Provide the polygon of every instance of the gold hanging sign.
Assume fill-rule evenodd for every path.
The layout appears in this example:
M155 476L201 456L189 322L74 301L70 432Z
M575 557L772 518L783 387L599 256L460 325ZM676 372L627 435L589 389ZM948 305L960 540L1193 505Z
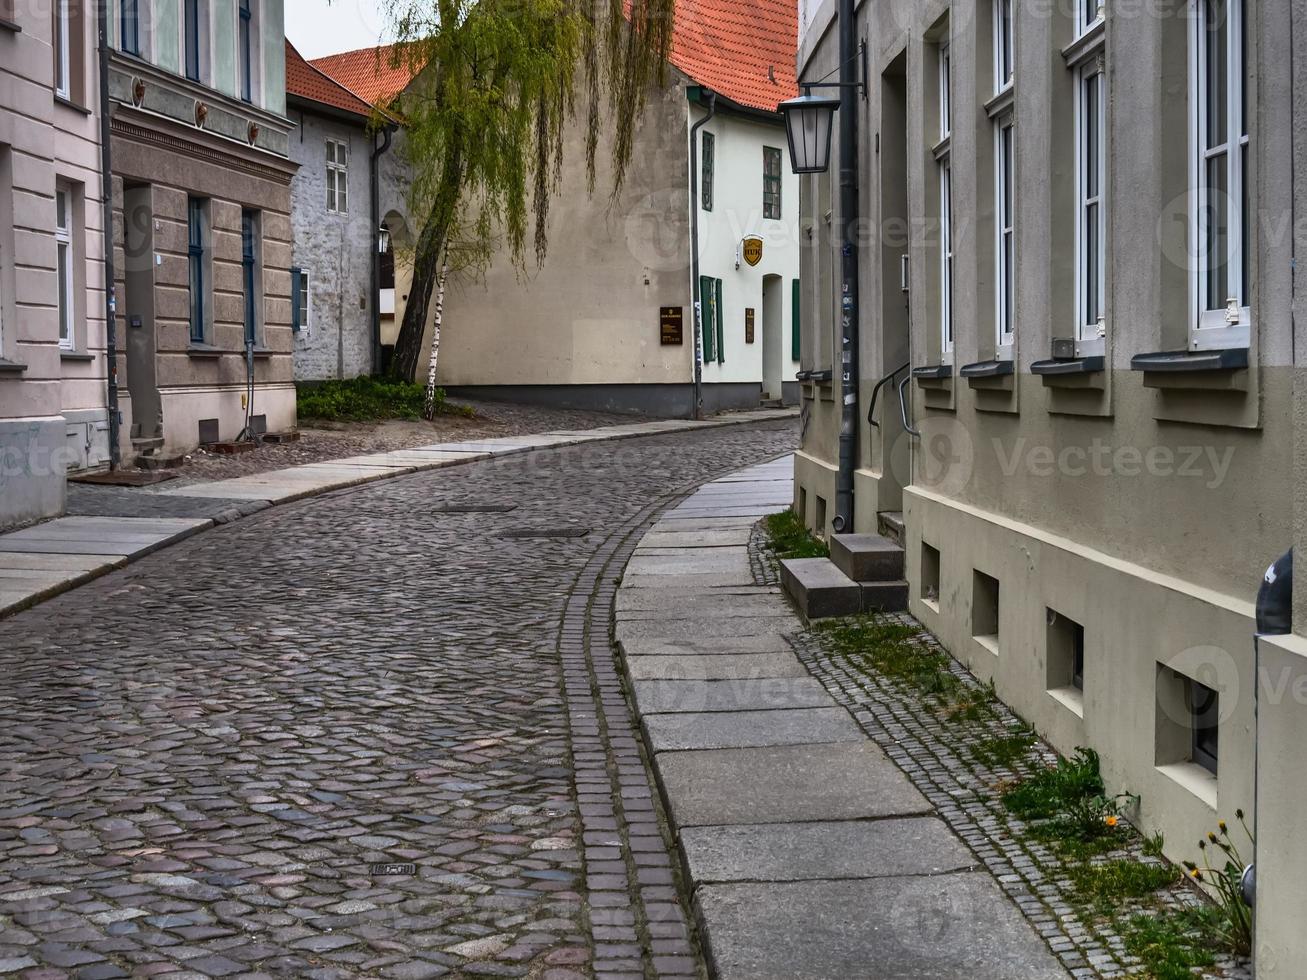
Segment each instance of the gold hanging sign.
M743 240L742 251L743 257L746 263L751 267L756 267L760 262L763 255L763 239L759 237L748 237Z

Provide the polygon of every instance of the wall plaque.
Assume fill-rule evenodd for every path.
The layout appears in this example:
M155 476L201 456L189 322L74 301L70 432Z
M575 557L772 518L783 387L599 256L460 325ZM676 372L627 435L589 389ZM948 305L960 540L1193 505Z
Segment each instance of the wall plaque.
M746 344L753 344L755 341L755 308L746 308L745 313L745 340Z
M684 343L683 324L683 307L661 307L660 312L660 341L662 345L680 345Z

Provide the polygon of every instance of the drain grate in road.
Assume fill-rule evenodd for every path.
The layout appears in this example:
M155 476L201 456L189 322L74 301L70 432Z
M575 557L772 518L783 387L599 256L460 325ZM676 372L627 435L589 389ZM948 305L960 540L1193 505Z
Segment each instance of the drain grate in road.
M434 513L453 514L501 513L506 513L517 509L518 505L510 503L455 503L442 504L435 509Z
M509 530L502 533L500 537L510 539L581 538L590 533L591 528L570 526L556 527L544 526L542 527L523 527Z
M368 866L371 876L412 876L417 874L417 865L413 863L375 863Z

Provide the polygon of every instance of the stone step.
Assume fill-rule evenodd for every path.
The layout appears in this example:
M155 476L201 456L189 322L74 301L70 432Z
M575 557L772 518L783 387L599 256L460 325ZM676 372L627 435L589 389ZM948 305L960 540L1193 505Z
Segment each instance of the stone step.
M896 581L860 582L862 598L862 612L897 612L906 611L908 607L909 586L907 581L900 580Z
M830 542L830 560L850 579L858 583L902 580L904 574L904 549L886 537L870 534L832 535Z
M185 455L166 455L143 454L137 456L134 461L134 465L139 469L152 471L172 469L183 465L185 461Z
M854 615L862 610L862 588L850 579L827 558L783 559L780 564L782 585L806 618L813 619Z
M904 518L902 512L895 512L887 511L878 513L878 525L881 534L903 547L906 539Z
M146 456L153 455L156 450L162 448L165 440L161 437L148 438L138 437L133 437L131 440L132 448L137 454Z

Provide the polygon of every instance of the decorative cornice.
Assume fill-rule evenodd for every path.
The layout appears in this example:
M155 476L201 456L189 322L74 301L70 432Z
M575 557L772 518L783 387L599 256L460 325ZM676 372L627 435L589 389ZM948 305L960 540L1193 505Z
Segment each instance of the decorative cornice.
M153 118L140 121L124 119L123 107L112 115L112 134L145 145L151 145L259 178L289 185L291 179L299 164L256 150L268 160L257 160L181 135L164 131Z

